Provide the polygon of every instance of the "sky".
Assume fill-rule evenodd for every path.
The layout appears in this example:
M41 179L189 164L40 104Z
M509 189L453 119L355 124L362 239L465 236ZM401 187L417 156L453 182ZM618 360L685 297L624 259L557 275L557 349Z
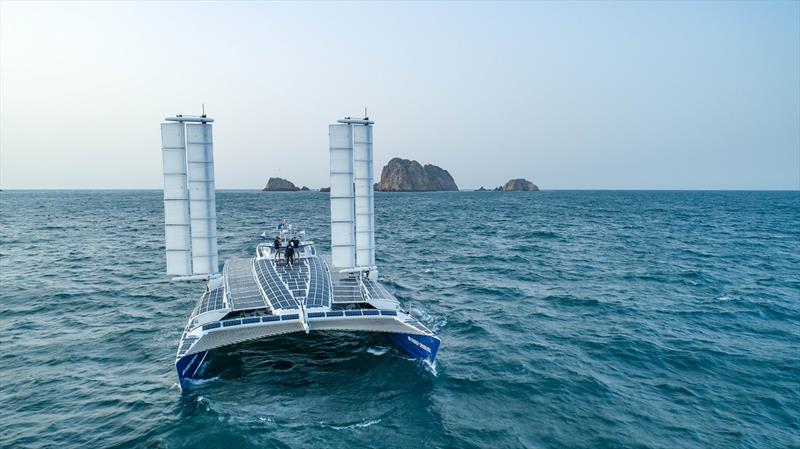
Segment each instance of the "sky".
M161 189L160 124L167 115L200 113L202 103L214 123L216 186L221 189L259 189L274 175L314 188L328 185L327 125L346 115L360 115L365 107L376 122L374 134L376 173L392 157L409 158L447 168L461 189L498 186L511 178L525 177L545 189L800 189L800 1L718 2L306 3L208 2L46 3L0 2L0 189Z

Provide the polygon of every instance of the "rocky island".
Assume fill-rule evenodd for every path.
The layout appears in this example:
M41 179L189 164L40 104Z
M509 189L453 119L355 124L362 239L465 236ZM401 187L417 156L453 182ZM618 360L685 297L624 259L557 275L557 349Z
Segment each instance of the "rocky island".
M307 191L310 189L305 186L299 188L289 181L285 179L277 177L270 177L266 186L261 191Z
M539 191L538 186L531 182L525 179L521 178L518 178L510 180L503 185L490 190L485 188L482 185L479 189L475 190L479 192L494 191Z
M427 164L423 166L418 161L399 158L393 158L382 170L380 180L375 186L375 191L394 192L444 191L458 191L457 186L449 172L435 165Z
M516 179L512 179L507 182L503 185L501 190L506 191L538 191L539 187L530 181L520 178Z

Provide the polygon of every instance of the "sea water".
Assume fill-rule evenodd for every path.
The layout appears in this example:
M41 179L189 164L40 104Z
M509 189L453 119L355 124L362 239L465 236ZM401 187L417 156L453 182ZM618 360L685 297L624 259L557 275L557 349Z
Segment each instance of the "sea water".
M800 446L800 192L547 191L531 193L476 192L376 194L377 260L384 285L443 339L435 370L410 359L381 335L322 334L298 335L244 344L214 352L206 366L206 381L181 394L173 365L178 339L203 285L171 283L165 275L162 196L160 191L5 191L0 193L0 447L109 447L186 448L313 447L471 448L708 447L764 448ZM328 195L314 192L219 191L217 197L220 259L252 256L260 235L285 217L303 227L321 251L329 250Z

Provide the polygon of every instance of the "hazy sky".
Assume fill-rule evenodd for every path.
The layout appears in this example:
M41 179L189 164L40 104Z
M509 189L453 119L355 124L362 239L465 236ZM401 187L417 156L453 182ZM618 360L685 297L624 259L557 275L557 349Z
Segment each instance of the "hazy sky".
M261 188L272 175L313 187L328 186L327 124L342 116L359 114L366 105L375 121L376 172L394 155L439 165L449 170L461 188L498 185L513 177L525 177L545 188L647 188L800 189L800 1L779 2L469 3L132 3L0 3L0 188L162 188L159 124L166 115L199 113L201 102L214 119L217 188Z

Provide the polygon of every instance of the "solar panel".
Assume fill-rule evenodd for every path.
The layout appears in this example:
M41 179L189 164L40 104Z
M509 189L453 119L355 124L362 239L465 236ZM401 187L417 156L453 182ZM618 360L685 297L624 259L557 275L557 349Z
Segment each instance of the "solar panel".
M181 354L186 352L198 338L196 337L187 337L183 339L179 352L181 353Z
M225 268L226 285L228 288L228 294L233 310L242 310L262 308L266 308L268 305L264 299L253 276L251 265L251 259L231 259L226 263Z
M258 281L267 296L274 309L294 309L298 308L298 304L289 292L286 286L280 278L272 261L263 259L255 261L255 269Z
M204 294L201 299L201 303L198 309L198 314L210 311L222 309L224 308L224 287L221 287L205 293Z
M306 302L306 307L329 307L331 294L330 279L327 268L322 260L316 257L307 259L310 273L308 295Z
M372 299L388 299L393 300L396 298L379 283L368 279L363 279L364 286Z

